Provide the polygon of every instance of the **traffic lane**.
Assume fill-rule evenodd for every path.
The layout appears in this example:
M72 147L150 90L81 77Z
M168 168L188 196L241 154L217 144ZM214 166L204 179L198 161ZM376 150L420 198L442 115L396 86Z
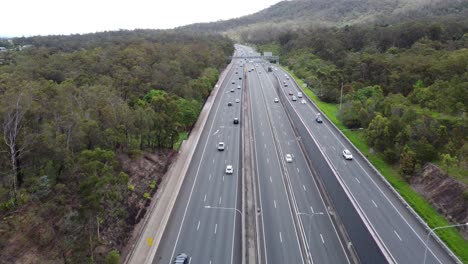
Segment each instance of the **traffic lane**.
M190 255L192 259L197 262L213 261L227 263L230 261L231 251L231 240L232 234L222 238L222 242L214 244L212 247L205 246L213 243L211 237L217 238L223 234L218 234L219 228L232 230L233 222L233 218L222 213L220 218L204 211L216 209L204 209L204 205L219 206L226 204L230 208L235 207L235 196L237 189L230 176L225 174L225 167L228 160L234 160L238 155L238 148L232 148L233 151L225 152L221 152L212 147L209 152L212 155L207 155L207 159L203 163L200 172L201 177L196 188L199 191L193 195L193 200L187 214L189 217L183 227L181 239L177 246L177 251L184 252ZM219 251L223 252L223 259L216 259L212 257L214 253ZM196 240L203 243L193 244L193 238L197 238ZM208 229L212 228L214 232L207 231L204 229L205 225ZM193 248L202 244L202 248ZM200 226L201 225L202 231L198 233Z
M231 183L225 184L223 192L218 186L221 178L223 183L230 181L225 172L225 166L229 165L233 165L235 170L235 175L238 175L238 167L234 161L239 159L239 149L238 144L235 144L240 135L238 130L235 126L231 129L229 128L221 130L218 134L219 137L226 139L226 151L219 151L213 146L212 156L208 156L213 161L213 166L204 166L204 170L202 174L208 175L208 181L205 177L205 183L200 183L207 186L215 187L205 193L204 202L207 195L213 199L208 198L208 205L233 208L236 204L228 203L226 207L224 204L227 201L235 201L235 196L237 193L237 188L233 188ZM193 250L198 254L193 254L192 259L198 261L204 261L208 257L210 261L221 262L227 262L229 256L228 252L231 247L227 244L229 236L224 236L221 234L214 238L222 237L222 241L214 244L217 247L207 247L208 243L200 243L196 245L203 245L201 249ZM220 220L213 218L208 218L206 226L214 228L214 234L219 233L218 228L222 228L222 233L226 234L226 231L230 228L225 228L226 219L225 217ZM202 219L192 225L197 227L197 232L200 225L204 226L206 219ZM213 252L222 252L223 258L217 260L216 255L213 259ZM200 210L196 207L203 208L203 206L192 205L195 211ZM197 234L192 234L188 233L188 237L195 238ZM228 111L229 114L235 111ZM212 173L213 169L217 173ZM185 248L182 244L180 248ZM210 217L207 213L205 216ZM208 230L207 234L211 233ZM230 226L231 222L227 225ZM213 221L208 221L211 220L216 219Z
M361 190L359 191L353 191L353 194L360 205L366 213L367 217L375 228L380 237L384 240L385 245L390 249L394 258L399 262L406 262L408 263L421 261L422 255L414 254L414 252L424 252L425 246L417 240L417 237L413 235L410 226L393 220L387 216L387 211L392 210L385 206L388 202L372 196L374 190L374 186L370 186L369 182L362 179L362 170L359 170L352 166L340 166L338 170L347 186L352 190ZM346 161L350 164L355 161ZM404 247L407 250L399 250ZM394 254L393 252L398 252L398 254ZM435 263L439 263L437 260Z
M174 244L178 239L181 225L184 220L184 216L187 210L187 206L180 206L181 203L188 205L191 198L191 194L194 189L197 176L196 172L201 164L201 160L197 160L189 165L188 175L187 176L183 183L180 191L182 195L177 198L174 210L171 215L171 221L169 222L163 237L162 242L158 249L157 253L154 258L154 262L171 262L173 258L170 254L174 255ZM208 147L211 131L217 120L218 114L217 116L218 111L210 111L206 125L202 132L201 138L196 150L195 149L194 157L203 157ZM213 108L218 110L224 97L223 90L226 90L226 82L232 74L232 68L225 80L227 80L220 85L217 98L215 98ZM169 244L168 241L174 242Z
M302 258L298 242L297 234L295 230L291 212L282 180L281 172L276 151L270 149L274 147L273 136L270 129L259 129L257 124L268 122L265 108L261 101L259 83L252 82L252 86L249 87L252 98L257 98L256 102L252 104L253 119L252 122L254 130L256 153L257 174L259 179L259 186L260 190L263 222L265 241L265 248L267 261L271 263L298 263ZM266 151L259 151L265 148L269 146Z
M171 214L171 221L169 221L158 249L154 258L154 262L165 262L172 261L172 257L170 254L172 253L175 241L179 231L185 210L184 204L187 204L190 198L190 193L196 178L196 171L200 164L201 160L195 160L190 163L186 178L182 184L179 195L176 201L173 212ZM198 157L202 156L207 146L210 133L209 127L214 125L214 122L217 116L217 111L210 111L205 127L204 127L194 154L194 157ZM217 96L214 101L213 109L217 109L221 104L223 96L223 92L226 87L226 83L232 73L232 70L225 79L226 81L217 89L220 89ZM170 241L174 243L169 243Z
M396 212L399 216L401 221L393 219L392 226L398 226L389 231L388 226L381 224L384 222L376 220L370 222L376 227L381 226L381 229L377 229L379 234L385 234L382 238L384 239L384 243L387 244L387 237L396 248L388 246L393 253L394 250L398 254L391 254L398 259L406 260L413 259L419 262L421 257L414 253L414 250L420 250L422 253L425 249L424 236L418 235L426 231L419 223L385 185L379 186L371 177L369 172L361 164L365 162L359 155L354 155L354 160L350 162L345 161L341 153L346 147L343 142L333 140L334 137L322 138L319 137L325 137L323 133L316 133L319 142L327 141L330 146L327 148L323 147L327 153L332 152L331 162L338 168L342 168L340 174L347 184L353 187L351 189L356 197L362 197L358 200L360 204L366 204L369 206L362 206L365 212L367 212L366 208L369 208L371 213L375 205L368 204L372 201L377 204L381 204L384 209L376 217L383 215L388 219L392 219L391 213ZM444 262L452 262L445 252L438 252L447 257L444 261L442 258L433 256L435 263ZM395 242L395 238L399 241L407 240L409 247L403 246ZM317 127L312 120L307 120L311 127ZM296 108L299 112L307 110ZM361 183L366 187L360 188ZM374 191L377 186L380 190ZM419 233L416 229L420 229ZM428 254L433 254L429 251Z
M363 182L369 183L368 188L373 191L369 192L369 196L361 200L362 202L369 201L370 196L372 201L378 200L386 209L381 212L390 220L394 217L388 214L396 212L401 221L397 222L392 220L393 224L400 227L402 233L407 234L411 247L402 247L398 245L395 251L401 255L401 259L405 259L405 257L410 256L420 261L421 257L413 252L419 248L422 253L425 249L425 243L423 239L425 233L427 232L403 205L388 187L379 181L372 180L371 174L373 172L367 165L363 166L365 162L359 155L354 155L355 167L358 172L353 175L363 175L367 176L371 183L364 179ZM345 141L338 136L334 134L336 132L331 130L331 125L326 124L327 120L324 120L323 126L329 131L332 136L325 139L319 139L324 133L317 133L319 141L325 141L335 150L341 155L341 151L346 148L353 149ZM437 256L431 256L436 264L441 262L446 263L453 262L443 249L440 246L435 249ZM315 121L304 117L311 114L305 109L296 108L306 122L310 128L315 127L310 125ZM389 230L385 226L382 232L386 233L392 243L395 236L400 240L401 236L395 229L394 232L385 232ZM359 178L355 176L348 180L352 181ZM335 161L338 159L331 159L331 162L341 165ZM361 193L363 192L354 190L355 193ZM311 105L313 112L317 112ZM428 251L428 256L433 253ZM285 92L287 88L282 87ZM375 191L376 186L379 190ZM293 84L294 89L297 89Z
M269 77L264 77L264 81L269 85L264 86L268 96L267 101L271 101L270 106L272 114L272 119L276 120L274 124L279 123L283 126L276 126L281 147L285 156L286 153L293 155L293 163L287 163L287 168L291 181L299 212L305 213L312 215L317 212L321 212L325 215L315 215L310 219L306 219L302 221L305 231L310 229L311 225L314 232L310 232L310 249L315 260L320 262L339 263L345 263L349 261L345 252L342 244L325 207L324 202L319 192L307 163L298 143L285 111L281 104L272 102L274 98L278 97L272 83L267 78ZM283 120L289 121L285 126Z
M235 208L235 204L223 198L223 193L229 193L235 184L236 179L238 172L231 175L227 175L224 172L217 174L214 181L222 182L222 187L205 202L203 206L196 208L201 214L205 214L205 218L209 220L205 223L194 225L194 232L199 232L205 234L202 240L196 239L196 236L188 236L191 244L195 245L194 254L192 258L193 263L209 263L210 261L214 263L231 263L232 238L232 227L234 224L234 217L236 217L236 224L240 219L234 210L230 210L212 209L204 208L205 205L216 207ZM210 182L207 186L216 186L216 183ZM200 225L200 230L195 230L195 225L198 229Z

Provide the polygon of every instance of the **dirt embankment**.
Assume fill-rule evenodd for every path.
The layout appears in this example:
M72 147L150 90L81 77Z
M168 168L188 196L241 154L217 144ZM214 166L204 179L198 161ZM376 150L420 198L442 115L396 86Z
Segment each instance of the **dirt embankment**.
M431 163L427 163L420 174L414 176L410 183L413 188L422 195L435 207L438 212L446 217L452 223L468 223L468 189L466 185L449 176L437 166ZM468 239L468 231L466 228L461 231L465 239Z
M33 199L29 202L7 216L0 218L0 263L85 263L86 249L77 247L72 249L66 245L74 240L84 228L72 219L77 215L77 193L65 187L61 189L54 189L54 194L47 197L43 200ZM151 200L145 197L145 193L149 193L152 198L158 189L159 184L176 156L176 152L172 150L165 150L154 153L145 153L137 158L132 159L126 155L119 155L118 159L123 169L129 176L129 183L134 189L124 202L122 207L118 208L126 216L116 221L109 221L105 215L101 226L99 243L94 250L96 262L102 263L105 257L110 250L116 249L120 251L128 244L134 229L142 219ZM78 258L70 259L71 255L79 254L81 252Z

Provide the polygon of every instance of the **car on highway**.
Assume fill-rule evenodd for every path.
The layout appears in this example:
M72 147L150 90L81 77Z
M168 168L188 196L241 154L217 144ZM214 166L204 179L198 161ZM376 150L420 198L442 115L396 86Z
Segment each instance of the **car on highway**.
M302 104L306 104L306 103L305 99L302 99L301 102Z
M284 87L288 87L288 84L286 83L285 82Z
M235 81L232 81L232 84L235 84Z
M235 73L236 74L238 74L237 70Z
M261 71L258 71L259 74L261 74Z
M174 264L188 264L188 258L187 254L183 253L182 253L178 255L177 255L174 261Z
M241 89L241 86L239 85L238 84L237 89Z
M321 117L321 113L317 113L315 119L316 122L318 123L322 123L323 121Z
M351 153L348 149L344 149L346 150L343 150L343 157L347 160L352 160L353 158L352 154Z
M231 89L230 92L233 93L234 91L234 89Z
M230 102L229 101L227 105L229 106L232 106L232 103Z
M225 172L227 174L232 174L233 172L233 166L231 165L227 165Z
M296 96L292 96L292 101L296 101L297 100Z
M219 142L217 148L219 151L224 151L225 147L225 143L223 142Z
M289 95L293 95L293 92L291 91L289 91Z
M274 100L275 103L278 103L279 101L278 97L277 99L276 97Z
M291 163L293 161L292 156L291 154L286 154L285 157L286 162Z
M303 96L302 92L298 92L297 95L298 98L302 98Z
M242 77L239 77L239 80L242 80Z
M239 124L239 119L238 118L234 118L233 121L234 124Z
M236 99L235 101L236 103L240 103L240 99Z

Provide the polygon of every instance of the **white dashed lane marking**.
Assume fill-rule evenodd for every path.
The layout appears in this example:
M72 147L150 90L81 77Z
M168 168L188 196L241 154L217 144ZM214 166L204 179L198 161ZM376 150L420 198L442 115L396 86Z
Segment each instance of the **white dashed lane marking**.
M400 241L402 241L402 239L396 231L394 229L394 232Z

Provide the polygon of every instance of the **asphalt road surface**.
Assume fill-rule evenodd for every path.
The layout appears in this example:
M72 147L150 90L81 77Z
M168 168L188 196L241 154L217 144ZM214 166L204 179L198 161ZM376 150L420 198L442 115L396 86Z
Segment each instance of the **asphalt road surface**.
M234 102L241 97L241 89L237 89L238 84L242 86L242 80L238 80L242 73L242 67L234 60L234 65L222 84L209 116L193 158L190 165L170 219L152 263L172 263L176 255L180 253L186 253L189 257L191 263L241 263L241 235L240 224L241 216L236 209L240 208L240 139L241 129L240 124L234 124L232 119L240 117L241 103ZM233 174L225 174L226 165L233 165ZM225 150L220 152L217 148L219 142L225 142ZM205 208L205 206L215 207L217 208ZM228 106L229 101L233 106Z
M287 103L291 104L296 112L301 118L327 157L347 186L382 240L388 250L397 263L423 263L426 246L425 241L428 232L380 179L367 163L357 153L353 153L353 160L345 160L342 154L343 149L353 150L349 143L341 137L333 126L324 118L322 123L318 123L314 120L318 111L307 99L305 104L301 104L301 98L294 102L289 94L291 90L295 96L301 91L294 82L280 67L272 73L280 78L281 92L288 98ZM454 261L443 248L431 240L430 247L428 251L426 263L453 263ZM286 88L284 83L288 84Z
M170 219L152 263L172 263L175 256L180 253L187 253L191 263L241 263L241 176L242 140L252 140L254 147L254 168L257 179L261 220L260 252L264 263L351 263L336 220L330 214L333 210L322 196L312 172L300 147L282 103L275 103L274 99L286 98L283 103L290 104L308 129L309 135L315 139L325 155L354 197L395 261L399 263L422 263L425 249L426 230L375 173L362 157L353 152L354 160L345 160L341 154L344 149L354 150L324 117L323 123L314 122L318 111L308 99L304 105L299 97L294 103L288 92L293 91L295 97L301 91L290 77L279 68L268 73L264 62L234 59L234 65L221 86L201 136L190 165ZM253 133L253 139L241 139L242 118L241 112L243 88L247 93ZM431 240L426 263L452 263L453 261L444 249ZM236 56L255 55L250 47L236 46ZM234 174L225 174L226 165L233 165ZM225 151L217 151L218 142L225 142ZM280 81L280 95L275 87L277 76ZM292 162L286 162L286 153L292 156ZM239 118L240 124L233 124L233 118Z
M264 234L265 258L268 263L298 263L311 261L313 263L349 263L349 260L314 180L299 146L282 104L274 102L274 99L279 97L265 70L257 63L250 63L246 65L251 71L247 73L247 77L253 120L255 150L258 180L259 183ZM303 260L299 243L301 239L306 246L305 258ZM286 153L292 156L292 162L286 162Z

